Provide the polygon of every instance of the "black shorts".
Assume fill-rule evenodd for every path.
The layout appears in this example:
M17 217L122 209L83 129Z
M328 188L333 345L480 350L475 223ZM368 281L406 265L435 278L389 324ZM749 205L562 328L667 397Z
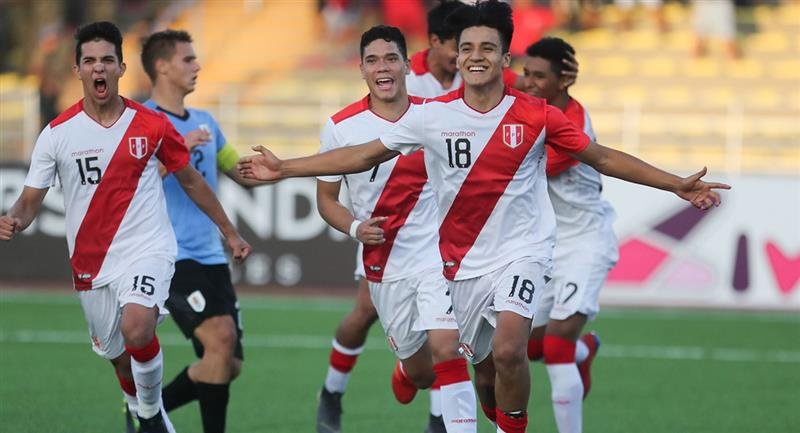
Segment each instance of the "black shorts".
M239 306L231 280L229 268L226 264L214 265L203 265L193 260L180 260L175 263L175 272L171 282L169 297L166 303L171 315L182 332L187 338L191 339L197 356L202 358L204 350L202 344L194 335L194 331L204 320L216 316L231 315L236 325L238 338L234 356L243 361L243 350L241 342L243 332L241 323Z

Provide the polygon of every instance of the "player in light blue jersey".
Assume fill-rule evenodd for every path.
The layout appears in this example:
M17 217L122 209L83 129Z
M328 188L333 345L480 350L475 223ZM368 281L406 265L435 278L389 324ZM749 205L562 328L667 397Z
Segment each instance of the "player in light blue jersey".
M185 368L163 390L164 408L169 411L197 399L199 403L204 433L224 433L230 382L240 374L243 357L239 307L218 232L211 221L191 202L172 175L166 175L163 182L169 215L178 243L178 254L167 305L177 324L186 337L191 339L199 360ZM152 34L143 44L142 63L153 85L152 98L144 103L148 108L165 113L178 132L183 136L191 154L191 163L202 175L216 193L219 173L223 173L245 187L264 183L243 179L234 168L239 156L225 138L214 118L206 111L185 107L184 97L194 91L200 66L192 46L191 36L185 31L166 30Z

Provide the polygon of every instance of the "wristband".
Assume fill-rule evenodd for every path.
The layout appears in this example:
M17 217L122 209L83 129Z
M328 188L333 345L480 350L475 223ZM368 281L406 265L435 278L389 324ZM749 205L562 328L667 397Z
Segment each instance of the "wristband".
M358 240L357 235L357 230L358 226L363 222L356 219L354 219L350 226L349 233L350 237L354 239Z

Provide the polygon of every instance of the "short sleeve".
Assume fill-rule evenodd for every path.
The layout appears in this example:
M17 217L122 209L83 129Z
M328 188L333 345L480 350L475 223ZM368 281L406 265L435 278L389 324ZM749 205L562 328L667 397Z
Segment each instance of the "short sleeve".
M182 136L176 131L174 127L164 114L160 113L159 115L162 120L164 131L159 148L156 155L159 160L167 169L171 173L181 170L189 163L190 157Z
M567 118L562 111L555 107L547 104L546 111L546 143L558 151L570 154L579 153L586 149L591 141L589 137L580 130L571 122Z
M214 118L209 115L209 120L212 126L212 129L216 143L216 149L218 153L228 144L227 140L222 131L219 125Z
M322 153L336 149L342 146L335 133L335 125L330 117L326 122L320 134L320 146L319 153ZM342 181L343 175L327 175L325 176L318 176L317 179L325 182L329 182L333 183Z
M384 146L391 150L398 151L406 156L423 147L424 135L424 116L425 104L411 104L407 113L397 121L392 129L379 137Z
M48 188L55 185L57 170L56 161L50 126L48 125L42 131L38 137L32 153L30 167L25 182L25 186L40 189Z
M589 115L588 111L584 111L584 132L588 135L591 140L597 142L597 140L595 132L593 129L591 118Z

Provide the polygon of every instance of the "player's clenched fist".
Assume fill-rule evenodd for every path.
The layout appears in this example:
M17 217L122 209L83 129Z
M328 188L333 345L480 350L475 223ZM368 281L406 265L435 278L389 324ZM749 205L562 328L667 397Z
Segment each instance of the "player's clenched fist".
M233 256L234 260L238 262L242 262L248 257L252 250L252 247L242 238L238 234L227 238L228 245L231 249Z
M11 217L7 215L2 215L4 216L0 216L0 240L7 241L11 239L17 231L20 231L21 224L19 220Z
M249 179L264 181L269 181L280 180L282 177L280 172L281 162L272 152L262 146L253 146L252 150L260 153L260 155L253 155L242 157L238 162L237 167L242 176Z

